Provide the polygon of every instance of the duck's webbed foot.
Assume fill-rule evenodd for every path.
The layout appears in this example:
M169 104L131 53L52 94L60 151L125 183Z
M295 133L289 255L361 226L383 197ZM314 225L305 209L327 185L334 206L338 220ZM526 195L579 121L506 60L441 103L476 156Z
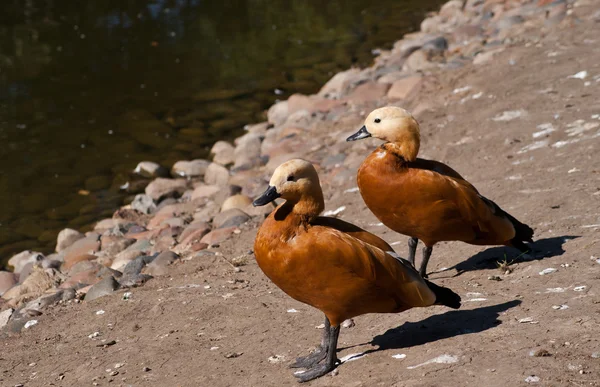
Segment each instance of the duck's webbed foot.
M302 373L293 375L299 379L297 380L301 383L309 381L325 375L330 372L335 368L335 363L334 365L330 365L327 363L324 364L319 364L313 367Z
M327 317L325 319L323 333L320 345L315 352L303 357L298 357L295 362L289 365L290 368L310 368L314 366L326 358L328 352L330 340L330 323Z
M327 355L327 348L319 347L316 351L306 356L302 357L298 357L295 362L289 365L290 368L311 368L313 367L325 359Z
M335 369L335 368L339 362L336 355L337 349L337 342L340 329L339 325L334 327L327 327L329 332L327 356L325 362L321 364L318 363L304 372L295 374L293 375L297 377L299 382L306 382L315 379L324 375Z

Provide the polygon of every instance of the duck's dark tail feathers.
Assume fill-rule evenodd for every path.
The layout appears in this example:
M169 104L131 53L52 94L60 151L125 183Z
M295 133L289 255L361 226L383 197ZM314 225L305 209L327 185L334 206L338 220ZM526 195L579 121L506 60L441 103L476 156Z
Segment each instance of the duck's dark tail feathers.
M445 287L439 286L432 282L425 280L429 288L435 293L436 297L435 305L442 305L447 306L454 309L459 309L461 305L461 297L450 289Z
M492 206L494 210L494 214L498 216L503 216L509 220L512 224L515 230L515 237L510 241L513 246L524 252L532 250L522 242L528 242L533 243L533 236L534 232L531 227L521 222L498 206L497 204L487 198L481 197L486 201L488 205Z

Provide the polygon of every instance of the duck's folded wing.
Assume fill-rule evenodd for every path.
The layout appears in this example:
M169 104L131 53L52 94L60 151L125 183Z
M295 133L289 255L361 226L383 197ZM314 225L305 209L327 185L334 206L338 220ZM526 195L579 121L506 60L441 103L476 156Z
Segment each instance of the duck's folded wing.
M385 251L394 251L390 245L382 239L375 235L353 224L337 218L327 217L322 216L317 218L313 221L313 225L318 225L340 231L351 236L352 237L379 248Z
M330 260L329 264L336 266L343 270L351 271L356 276L369 281L374 285L383 290L400 305L408 307L421 307L433 305L437 298L425 281L412 266L408 261L398 260L377 247L366 243L342 232L331 228L318 227L318 236L315 240L314 248L323 251L328 251L326 259Z

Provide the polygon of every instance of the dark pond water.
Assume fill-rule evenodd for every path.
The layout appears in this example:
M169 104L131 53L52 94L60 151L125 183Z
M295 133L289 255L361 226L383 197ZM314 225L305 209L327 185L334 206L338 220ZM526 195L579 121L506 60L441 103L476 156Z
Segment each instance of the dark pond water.
M14 252L30 248L48 251L53 248L57 232L64 227L86 229L97 219L108 216L127 199L128 194L118 189L126 181L128 172L141 160L152 160L169 167L175 160L205 157L216 139L230 139L240 134L244 124L264 120L263 111L276 100L294 92L313 93L336 72L356 64L367 65L373 60L371 49L389 46L407 32L417 29L425 13L440 6L441 0L305 0L238 0L216 1L184 0L2 0L0 7L0 263Z

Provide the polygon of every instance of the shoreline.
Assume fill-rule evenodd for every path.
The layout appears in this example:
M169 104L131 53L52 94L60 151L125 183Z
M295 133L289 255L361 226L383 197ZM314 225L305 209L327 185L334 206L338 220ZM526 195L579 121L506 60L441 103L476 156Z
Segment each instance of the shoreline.
M88 299L87 292L101 279L109 284L107 294L118 288L144 283L152 274L165 273L172 262L189 257L208 248L217 247L231 237L259 224L269 210L251 207L251 199L260 193L273 170L284 161L296 157L306 158L318 166L325 191L349 184L355 177L355 171L362 160L362 154L344 155L349 148L365 148L340 141L345 135L321 139L311 133L339 127L350 134L370 110L391 103L408 108L418 119L433 107L426 99L419 102L417 96L431 87L440 74L470 65L481 66L537 28L549 30L558 25L569 23L570 9L566 1L509 2L452 0L443 5L439 11L424 19L419 32L409 33L395 43L391 50L381 50L371 66L363 69L353 68L337 73L314 95L293 94L287 100L278 102L268 109L266 122L245 126L246 132L232 143L219 141L212 146L213 161L205 160L178 161L169 172L156 163L145 161L139 163L134 172L142 177L153 179L142 194L137 195L132 203L117 210L112 217L99 221L93 230L84 234L66 228L59 234L56 253L45 256L41 253L25 251L10 258L8 263L21 278L13 278L14 287L1 290L8 307L15 308L39 298L40 292L29 292L25 280L39 266L63 289L74 288L73 297ZM131 269L125 279L118 279Z
M266 209L250 207L250 200L264 191L273 169L286 159L300 156L316 164L325 198L325 215L339 217L381 237L401 256L406 256L407 238L384 227L366 207L356 188L356 169L379 142L373 139L349 143L344 140L361 126L366 115L375 107L396 103L414 113L422 128L420 157L445 162L471 182L485 196L535 229L533 260L519 260L516 252L501 246L480 246L451 242L437 244L428 279L461 295L464 305L455 312L442 307L415 308L400 314L363 315L342 326L338 358L356 361L342 365L314 385L384 386L463 385L509 386L518 385L599 385L598 282L600 275L599 199L600 93L600 0L503 2L492 0L478 2L451 1L421 23L425 32L410 34L380 55L371 68L346 70L334 76L315 96L294 95L268 109L268 122L248 127L247 133L231 144L215 143L213 161L184 161L174 167L181 178L156 177L134 204L121 208L85 236L71 230L61 233L58 256L42 257L26 253L14 261L25 280L0 297L0 330L7 369L0 376L2 384L36 386L55 380L66 385L153 385L270 386L297 385L287 364L316 347L323 314L287 296L264 276L250 250ZM139 165L144 174L166 175L153 163ZM15 275L0 273L0 284L11 278ZM440 40L434 30L444 30Z

